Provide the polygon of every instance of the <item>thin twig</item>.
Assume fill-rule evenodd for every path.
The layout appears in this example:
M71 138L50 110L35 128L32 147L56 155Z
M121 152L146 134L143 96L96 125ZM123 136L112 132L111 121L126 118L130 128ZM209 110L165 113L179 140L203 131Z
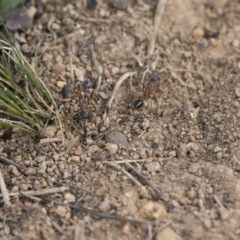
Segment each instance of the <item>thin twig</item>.
M74 210L80 211L86 213L87 213L93 216L102 217L102 218L115 220L123 222L128 222L138 224L149 224L157 226L160 226L165 223L163 222L159 222L149 221L141 219L126 218L119 215L113 215L95 211L93 210L88 209L78 205L69 204L65 204L58 201L53 200L53 199L42 197L42 200L55 203L59 205L66 206Z
M138 186L142 186L143 185L128 172L123 168L120 166L111 162L104 161L104 163L110 166L115 168L120 171L124 174L130 179Z
M147 56L149 56L153 54L154 50L155 43L156 39L160 24L163 12L164 12L165 7L167 0L158 0L158 2L156 10L154 19L154 23L152 35L150 39L148 47Z
M131 162L129 163L134 162L144 162L150 160L148 159L142 159L134 160L126 159L124 160L114 161L115 164L127 163Z
M45 139L41 139L39 143L40 145L48 143L61 142L64 140L60 138L43 138Z
M98 79L95 91L95 94L98 95L98 92L100 88L102 82L103 68L100 64L98 67Z
M35 197L27 194L23 192L20 192L20 196L21 195L33 201L37 202L41 202L43 200L41 198Z
M25 191L13 193L10 193L9 196L18 196L22 194L24 195L33 196L41 196L43 195L56 193L63 192L69 190L69 187L60 187L58 188L53 188L45 189L41 189L34 191Z
M13 165L19 169L20 171L26 169L26 167L11 160L1 155L0 156L0 161L1 161L7 164L12 165Z
M124 73L117 82L113 90L112 95L108 102L107 107L110 109L115 96L119 88L124 81L129 77L135 74L137 74L137 72L126 72L128 73Z
M220 200L217 195L213 195L213 197L216 203L221 207L225 208L221 201Z
M0 188L2 193L3 201L7 206L10 206L11 205L8 191L6 187L4 179L0 168Z
M148 185L160 196L162 195L160 191L154 186L153 185L146 177L142 175L142 173L135 168L129 163L125 163L126 166L133 171L146 182L147 186Z

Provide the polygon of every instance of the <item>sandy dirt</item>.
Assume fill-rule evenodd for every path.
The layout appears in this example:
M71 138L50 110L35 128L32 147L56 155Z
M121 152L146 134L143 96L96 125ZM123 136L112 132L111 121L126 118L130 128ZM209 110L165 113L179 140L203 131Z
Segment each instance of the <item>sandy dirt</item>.
M197 240L240 239L240 132L239 124L240 110L240 26L240 2L235 0L219 0L205 1L201 0L167 1L157 33L153 54L148 56L147 51L154 27L153 22L157 1L144 0L128 1L127 8L119 9L99 0L96 10L88 10L82 1L66 1L42 0L42 4L35 5L37 11L32 29L21 31L17 37L23 53L41 78L52 90L61 111L61 119L63 124L65 143L56 142L39 145L39 140L19 131L8 132L1 130L0 150L2 155L16 163L21 164L24 168L2 163L1 167L9 194L12 206L7 208L1 201L0 218L0 239L116 239ZM87 78L91 80L95 91L87 110L91 117L88 121L77 121L74 116L81 106L77 85ZM143 95L143 85L147 85L151 74L157 75L160 80L153 85L150 96L138 110L133 107L133 102ZM60 127L57 121L48 126L43 137L50 140L61 136ZM132 76L124 81L117 92L110 108L108 102L117 81L126 73ZM61 93L64 84L71 84L73 91L64 99ZM152 186L130 169L128 163L148 179ZM125 134L110 140L109 134L114 131ZM98 91L99 67L103 69L101 86ZM131 174L134 180L129 179L122 169ZM57 190L52 193L43 190ZM128 223L129 218L136 220ZM28 9L33 3L27 3Z

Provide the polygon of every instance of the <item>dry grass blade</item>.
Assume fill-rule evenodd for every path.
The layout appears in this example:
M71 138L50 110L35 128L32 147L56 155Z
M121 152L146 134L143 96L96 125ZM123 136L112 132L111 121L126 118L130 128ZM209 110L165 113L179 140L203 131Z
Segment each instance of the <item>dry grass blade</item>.
M35 73L31 66L27 61L19 50L15 47L11 38L7 38L0 32L0 49L1 53L0 60L0 125L4 127L14 127L35 135L39 135L42 133L45 123L49 119L54 119L58 113L57 105L49 89L39 77ZM61 127L60 119L57 116L57 118Z
M8 191L6 187L4 179L0 168L0 186L3 198L4 203L9 206L11 205Z

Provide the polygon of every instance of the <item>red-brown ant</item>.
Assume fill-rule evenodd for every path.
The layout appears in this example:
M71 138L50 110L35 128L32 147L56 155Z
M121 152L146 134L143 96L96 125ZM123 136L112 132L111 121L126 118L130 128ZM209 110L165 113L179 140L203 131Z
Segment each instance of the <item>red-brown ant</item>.
M90 116L87 110L87 109L89 106L93 95L94 89L93 89L91 93L90 93L89 89L92 88L92 84L90 80L88 79L84 81L83 81L82 85L83 93L81 92L81 88L79 84L78 87L78 91L80 106L80 111L76 114L74 115L74 119L79 120L85 120L90 118Z
M144 104L144 100L148 99L150 95L152 87L153 86L155 82L159 81L159 80L158 76L154 75L151 75L147 84L143 84L143 94L141 98L134 101L133 105L135 109L141 108Z

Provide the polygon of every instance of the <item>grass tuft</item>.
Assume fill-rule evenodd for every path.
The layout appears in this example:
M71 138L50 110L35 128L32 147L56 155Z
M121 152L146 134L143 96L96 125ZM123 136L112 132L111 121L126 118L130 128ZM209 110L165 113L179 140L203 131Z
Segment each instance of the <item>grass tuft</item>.
M13 41L8 39L0 32L0 125L4 127L11 127L20 129L35 135L40 135L44 128L45 123L49 120L55 118L58 113L57 105L49 89L39 77L34 72L32 68L19 50L14 46Z

